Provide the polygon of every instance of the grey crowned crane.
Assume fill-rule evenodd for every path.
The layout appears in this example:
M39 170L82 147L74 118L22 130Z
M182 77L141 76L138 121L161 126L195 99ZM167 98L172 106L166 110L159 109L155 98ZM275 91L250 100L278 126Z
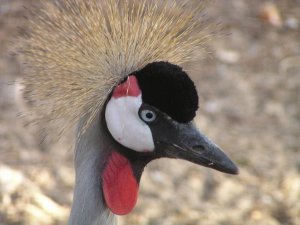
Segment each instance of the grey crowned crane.
M27 75L24 80L26 98L31 104L37 116L37 121L47 122L60 128L59 133L63 134L73 126L77 126L78 135L75 146L75 162L76 178L73 202L69 221L69 225L108 225L115 224L115 215L127 215L136 204L140 179L145 166L152 160L164 157L187 160L197 164L231 174L238 174L238 169L219 147L202 134L192 123L198 108L198 96L194 83L181 66L185 62L198 60L201 51L210 37L209 25L202 21L199 15L203 7L200 0L191 5L188 1L94 0L60 0L43 2L43 7L32 8L29 19L30 27L29 35L20 41L19 54L26 65L25 70Z

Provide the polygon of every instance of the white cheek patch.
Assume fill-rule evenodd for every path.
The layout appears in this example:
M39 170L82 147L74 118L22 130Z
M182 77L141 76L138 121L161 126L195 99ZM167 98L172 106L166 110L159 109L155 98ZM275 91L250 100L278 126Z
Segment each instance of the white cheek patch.
M154 151L154 143L151 131L147 124L141 120L138 114L138 111L142 103L141 94L138 97L128 96L116 98L112 97L107 104L105 111L105 117L108 129L111 134L115 140L124 146L130 149L140 152Z

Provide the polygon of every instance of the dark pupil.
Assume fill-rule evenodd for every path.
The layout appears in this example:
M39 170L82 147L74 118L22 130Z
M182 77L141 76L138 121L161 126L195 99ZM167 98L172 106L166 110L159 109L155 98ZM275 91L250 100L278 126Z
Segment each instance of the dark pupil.
M146 118L151 119L153 118L153 114L151 112L147 112L149 113L146 113Z

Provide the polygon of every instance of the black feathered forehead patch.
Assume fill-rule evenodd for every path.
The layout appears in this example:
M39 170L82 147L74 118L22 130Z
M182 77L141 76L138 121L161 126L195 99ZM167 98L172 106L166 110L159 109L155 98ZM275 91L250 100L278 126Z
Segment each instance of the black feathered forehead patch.
M184 71L179 66L166 62L155 62L149 64L142 69L132 74L136 76L139 85L142 91L142 98L144 102L153 106L166 113L173 119L181 123L186 123L190 121L195 117L198 106L198 95L194 83Z

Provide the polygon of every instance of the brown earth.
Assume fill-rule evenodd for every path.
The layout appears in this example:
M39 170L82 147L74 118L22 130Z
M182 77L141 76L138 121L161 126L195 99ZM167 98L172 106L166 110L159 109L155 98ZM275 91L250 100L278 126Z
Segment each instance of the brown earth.
M274 1L248 0L221 0L213 3L208 10L209 17L221 21L223 25L223 34L212 42L213 53L202 61L189 67L199 91L201 107L196 122L201 130L222 147L236 162L240 168L240 174L236 176L226 175L182 161L164 159L153 162L147 168L141 182L141 192L137 206L131 214L119 219L120 224L143 225L182 225L215 225L246 225L250 224L277 225L300 225L300 0ZM20 86L12 81L19 81L22 77L20 65L15 56L9 53L9 49L16 36L26 30L26 24L23 16L25 7L34 2L29 0L0 0L0 169L0 225L66 224L71 202L74 177L72 160L73 153L64 142L58 144L48 140L41 145L35 129L23 126L23 120L18 115L24 105L20 95Z

